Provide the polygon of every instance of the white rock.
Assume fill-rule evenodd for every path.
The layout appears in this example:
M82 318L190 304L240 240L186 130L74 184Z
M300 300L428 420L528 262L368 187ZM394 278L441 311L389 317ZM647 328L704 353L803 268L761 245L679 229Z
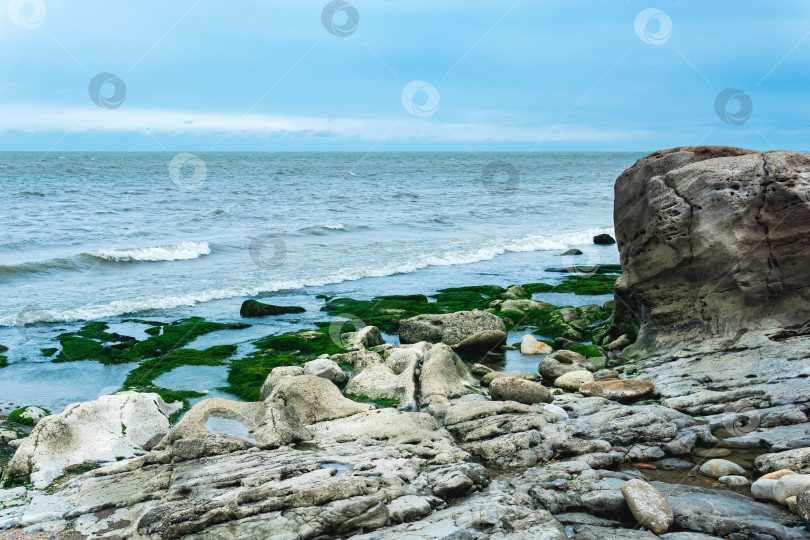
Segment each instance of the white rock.
M335 384L339 386L345 383L348 378L341 368L333 361L327 358L321 358L306 363L303 367L304 374L321 377L331 381Z
M549 354L552 352L552 348L547 344L539 341L533 336L528 334L523 336L521 340L520 351L522 354L529 355Z
M542 406L550 412L557 415L565 418L569 418L568 412L563 408L553 404L546 404Z
M810 488L810 474L795 474L784 476L778 479L773 489L774 500L782 504L786 504L786 499L792 497L796 496Z
M273 369L268 376L263 384L260 394L260 399L265 400L271 393L274 387L284 378L304 375L304 369L299 366L280 366Z
M18 438L17 433L12 430L7 429L3 428L0 428L0 444L5 444L9 442Z
M53 479L62 474L65 467L86 462L105 462L132 457L149 441L159 434L168 432L169 426L169 416L181 407L180 403L166 404L157 393L124 392L119 394L103 396L94 401L68 405L61 413L41 419L30 436L25 438L9 463L6 476L16 478L30 477L36 488L46 487Z

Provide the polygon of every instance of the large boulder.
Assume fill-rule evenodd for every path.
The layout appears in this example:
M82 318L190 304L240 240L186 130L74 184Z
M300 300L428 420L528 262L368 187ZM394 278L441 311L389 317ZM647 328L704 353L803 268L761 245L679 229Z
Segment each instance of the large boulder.
M506 401L514 401L525 404L530 405L538 403L548 403L552 401L552 397L550 391L539 383L529 381L519 377L503 377L493 380L489 387L490 394L493 400Z
M115 461L120 458L128 458L144 452L143 447L159 434L165 434L169 428L169 416L180 408L181 404L166 404L157 393L124 392L119 394L103 396L94 401L70 404L61 413L40 419L29 437L25 438L8 465L4 477L19 480L29 477L36 488L46 487L55 478L61 475L66 467L77 464Z
M615 185L614 220L623 273L614 287L617 304L613 338L627 331L639 334L633 350L651 350L714 338L717 343L738 339L741 333L757 329L771 331L775 327L787 328L808 322L810 314L810 222L810 154L782 151L760 153L738 148L698 146L659 151L642 158L620 176Z
M460 344L466 339L478 333L494 330L506 333L505 324L501 318L491 313L483 311L460 311L455 313L441 314L424 314L404 320L400 324L399 331L401 343L408 344L423 341L431 343L444 343L450 346ZM501 334L490 334L489 336L497 341L501 339Z
M354 370L345 389L345 395L358 396L373 399L382 398L396 400L400 408L409 409L415 408L415 371L421 358L416 349L408 348L407 352L397 353L392 352L390 356L391 362L383 362L382 358L375 352L362 350L357 353L354 365Z
M302 376L283 377L273 388L267 400L289 407L293 410L304 425L350 416L372 409L372 405L358 403L344 397L336 386L329 380L314 375L300 375Z
M667 531L674 519L673 510L666 498L657 490L645 481L638 479L628 480L620 489L634 517L646 528L658 535L662 534Z
M471 386L477 382L470 373L466 365L448 346L440 342L432 347L425 356L419 379L421 394L421 405L429 404L437 400L442 401L462 396L471 392Z
M261 317L294 313L293 314L306 312L304 308L299 306L282 306L262 303L255 300L249 299L244 301L240 309L240 315L247 318L254 317Z

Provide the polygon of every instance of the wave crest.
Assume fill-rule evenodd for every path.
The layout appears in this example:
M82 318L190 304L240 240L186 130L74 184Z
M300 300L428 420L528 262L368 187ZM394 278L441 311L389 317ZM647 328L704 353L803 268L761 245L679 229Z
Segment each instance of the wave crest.
M144 247L95 251L84 254L95 258L113 262L149 262L187 260L196 259L212 252L207 241L189 241L177 244L151 247Z

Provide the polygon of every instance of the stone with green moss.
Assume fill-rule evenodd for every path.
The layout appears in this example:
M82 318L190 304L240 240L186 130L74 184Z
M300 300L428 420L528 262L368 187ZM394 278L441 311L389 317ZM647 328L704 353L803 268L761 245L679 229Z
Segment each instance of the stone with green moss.
M0 368L3 368L8 366L7 356L0 355Z
M281 366L297 366L303 364L305 359L300 357L283 354L279 354L269 351L262 353L255 353L244 358L235 360L230 364L227 379L228 385L219 389L236 396L246 401L259 401L261 388L270 372L275 368Z
M43 348L42 347L41 352L44 357L48 357L52 356L58 352L58 348Z
M305 308L298 306L282 306L263 303L252 299L250 299L243 302L240 311L240 316L245 317L261 317L305 312Z
M557 293L573 293L579 295L597 295L612 294L616 279L619 275L611 274L588 273L590 274L577 274L566 276L560 284L556 285L552 285L544 283L531 283L523 285L523 289L531 294L552 292Z
M41 407L35 406L26 406L15 410L9 414L8 421L11 422L29 426L33 426L36 421L50 414L50 411Z
M583 355L587 358L592 358L601 357L602 355L601 349L598 346L590 344L584 344L580 345L576 345L568 347L568 349Z

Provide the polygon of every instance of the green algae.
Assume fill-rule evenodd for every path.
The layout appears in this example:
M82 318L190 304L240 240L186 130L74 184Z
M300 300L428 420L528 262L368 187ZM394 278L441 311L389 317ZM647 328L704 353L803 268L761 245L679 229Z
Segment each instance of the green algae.
M297 306L283 306L268 304L249 299L244 301L240 309L240 316L245 317L260 317L277 315L302 313L306 311L303 307Z
M397 399L391 398L373 398L363 395L345 394L345 397L359 403L372 403L376 405L378 409L398 406L401 402Z
M205 396L200 392L185 390L172 390L158 387L153 383L154 379L179 367L188 365L197 366L214 366L223 365L225 360L234 354L238 348L234 345L219 345L204 350L188 349L179 349L162 356L146 360L128 374L122 386L122 390L134 390L140 392L153 392L158 394L166 403L179 401L183 403L183 408L172 415L169 419L173 422L189 408L189 399Z
M620 276L613 274L595 274L577 274L566 276L560 284L556 285L551 285L544 283L532 283L523 285L523 287L529 294L554 292L555 293L571 293L579 295L597 295L612 294L616 279Z
M276 367L283 366L297 366L305 362L303 358L284 354L275 354L271 353L255 353L244 358L234 360L230 365L227 379L228 385L219 389L236 396L246 401L259 401L261 388L270 372Z
M44 357L48 357L52 356L58 352L58 348L43 348L42 347L41 352Z
M588 344L581 345L576 345L568 347L567 349L581 354L587 358L593 358L602 357L602 353L600 348L596 345Z
M8 366L7 356L0 355L0 368L3 368Z
M346 352L345 348L336 343L329 334L328 328L323 327L316 330L307 330L268 336L252 342L262 351L273 350L284 353L296 353L307 356L317 356L323 354L335 354Z
M504 288L490 285L440 289L433 297L436 301L431 303L426 296L421 294L407 295L392 295L375 297L371 300L356 300L349 298L338 298L330 301L321 309L333 317L348 313L366 323L364 324L377 326L383 333L397 333L400 320L423 314L439 314L488 308L490 303L504 292Z
M127 341L115 344L116 337L107 332L108 324L103 322L92 322L83 326L79 331L61 334L58 339L63 348L52 362L64 362L86 360L96 360L104 364L116 364L134 362L158 356L158 350L164 354L183 347L198 337L216 331L242 329L251 326L243 323L219 323L208 321L200 317L191 317L170 323L156 323L162 326L151 327L158 329L159 335L153 335L142 341ZM109 351L104 351L103 342L111 343Z

